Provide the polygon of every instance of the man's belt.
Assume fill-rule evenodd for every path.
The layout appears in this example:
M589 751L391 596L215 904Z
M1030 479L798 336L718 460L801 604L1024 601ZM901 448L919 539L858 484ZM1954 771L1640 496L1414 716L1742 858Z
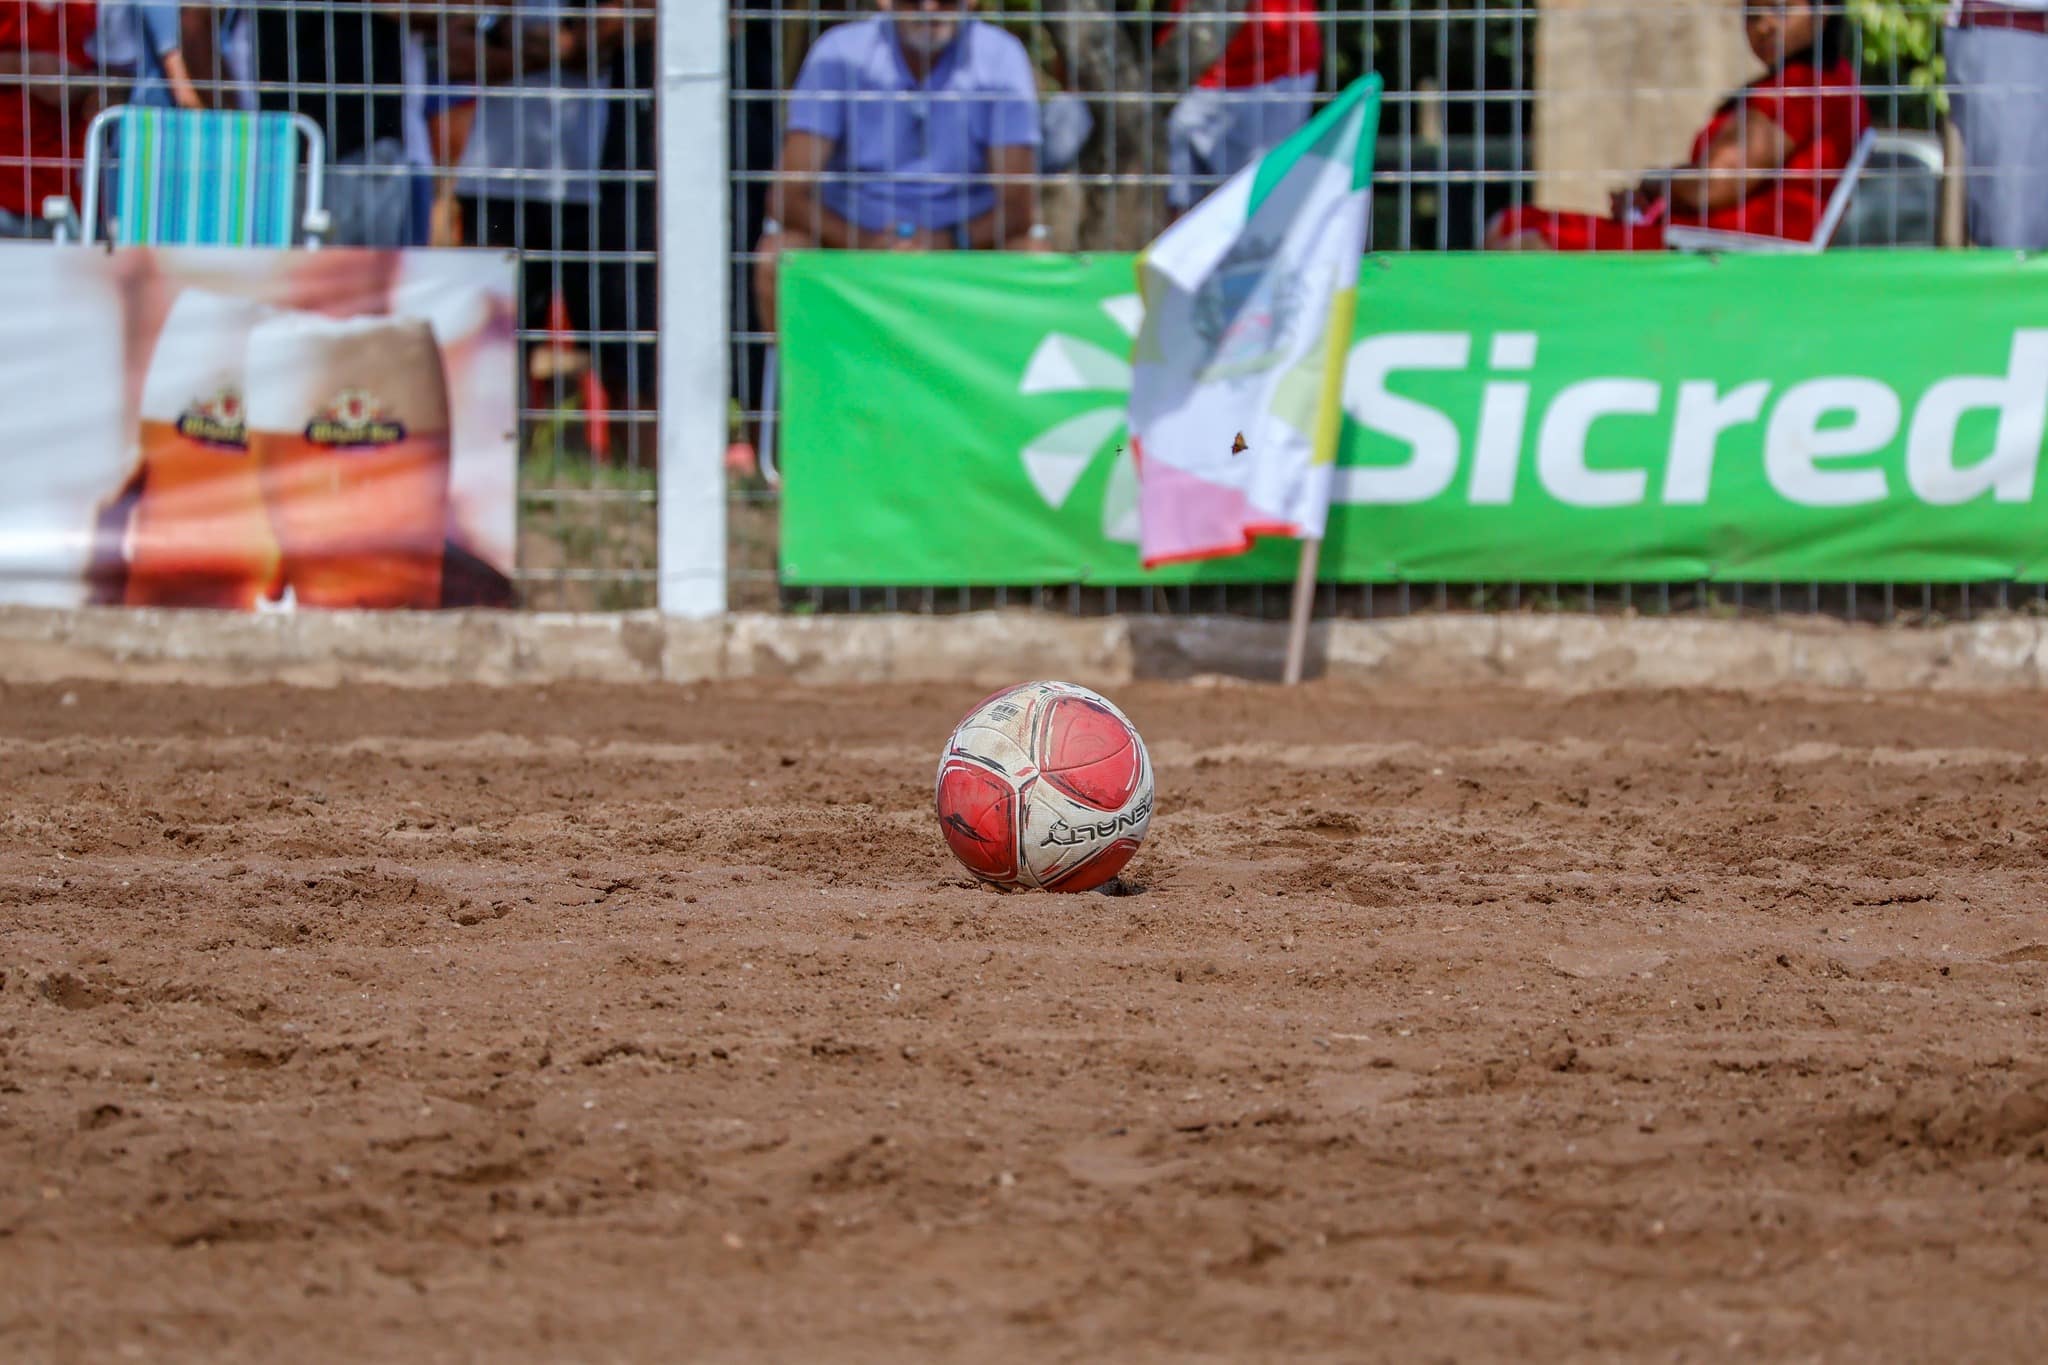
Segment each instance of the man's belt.
M2018 8L1982 0L1964 0L1957 21L1957 26L1963 28L2016 30L2041 35L2048 35L2048 11Z

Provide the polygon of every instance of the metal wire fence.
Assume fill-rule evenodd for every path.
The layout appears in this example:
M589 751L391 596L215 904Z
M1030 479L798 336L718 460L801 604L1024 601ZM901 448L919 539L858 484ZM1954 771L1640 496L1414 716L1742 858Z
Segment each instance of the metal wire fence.
M2000 242L1997 202L2048 200L2048 184L2008 185L1980 211L1978 189L2009 170L1960 165L1953 115L1975 109L1979 126L2042 108L2048 61L2021 75L1943 33L1944 4L1910 0L1731 5L1719 0L556 0L449 4L266 0L227 5L60 4L56 52L20 19L0 39L0 105L56 134L21 158L0 144L0 233L37 233L29 164L68 157L76 122L114 101L292 109L310 116L328 138L330 196L357 203L363 245L492 245L522 252L519 590L527 606L607 610L653 605L656 585L658 13L709 3L727 14L731 377L727 525L728 600L735 609L936 611L1021 604L1057 611L1281 613L1285 590L1247 587L783 590L778 580L772 262L780 246L818 244L953 249L1130 250L1144 245L1191 201L1306 118L1318 101L1370 70L1387 84L1374 179L1373 249L1392 252L1482 249L1508 226L1557 234L1561 219L1515 217L1539 205L1638 227L1632 191L1651 169L1700 160L1692 139L1758 69L1748 31L1816 13L1824 59L1792 95L1825 103L1831 63L1842 63L1879 134L1834 244L1874 247ZM936 47L964 9L1020 41L1024 69L976 73L1023 87L1018 106L993 116L1033 121L1034 156L860 181L903 125L864 118L900 95L855 90L849 126L821 124L817 91L855 85L831 36L883 9ZM1817 611L1892 619L2039 606L2037 594L2004 585L1580 586L1506 583L1325 587L1325 610L1362 616L1428 610ZM1957 7L1979 35L2039 43L2043 0ZM875 193L957 203L958 212L846 213ZM943 94L910 111L920 138L950 126ZM1603 245L1565 229L1552 245ZM23 14L52 6L0 0Z
M520 252L519 525L516 578L520 601L537 608L611 609L653 605L656 563L655 0L519 0L515 3L368 4L337 0L256 0L227 6L127 0L0 6L0 234L45 235L41 197L77 174L85 124L104 106L290 110L308 118L324 142L331 246L496 247Z
M1043 144L1023 201L998 198L993 247L1013 241L1012 204L1027 203L1052 249L1137 249L1188 201L1302 122L1316 101L1370 70L1387 84L1374 179L1373 249L1383 251L1452 251L1514 246L1612 247L1641 226L1639 187L1653 168L1701 162L1718 132L1736 148L1737 170L1784 188L1768 231L1790 238L1818 230L1807 207L1824 202L1865 128L1873 130L1831 244L1838 248L1930 247L1998 241L1966 191L1951 114L2012 77L1959 66L1938 3L1726 4L1720 0L1260 2L1203 0L987 0L977 16L1022 40L1037 98ZM853 186L817 187L875 159L841 149L832 164L806 163L790 135L816 131L803 88L822 79L832 31L890 7L911 21L952 6L843 0L739 0L731 18L735 442L772 439L771 320L752 293L794 210L802 242L819 241L818 221L857 202ZM2006 584L1406 584L1323 586L1323 611L1364 617L1417 611L1602 610L1664 613L1814 612L1870 620L1928 620L2044 607L2040 591ZM823 611L949 611L1021 605L1066 612L1285 613L1287 590L1254 585L1119 589L1060 584L1008 589L859 588L777 591L773 470L757 471L742 452L732 490L732 593L737 604ZM1822 160L1762 162L1732 96L1761 70L1755 44L1810 19L1811 69L1785 78L1787 104L1804 104ZM1971 6L1966 20L2018 35L2030 24ZM1679 198L1708 188L1668 174L1656 191ZM1969 172L1980 179L2013 173L1992 165ZM926 189L899 174L894 193Z

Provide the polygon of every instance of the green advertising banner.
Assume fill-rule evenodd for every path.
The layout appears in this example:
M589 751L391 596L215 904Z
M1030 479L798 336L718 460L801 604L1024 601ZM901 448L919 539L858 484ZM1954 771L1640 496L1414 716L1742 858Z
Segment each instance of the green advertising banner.
M2048 581L2048 492L2039 476L2048 421L2048 259L1999 252L1867 252L1807 256L1411 255L1368 259L1344 388L1346 416L1321 576L1336 581ZM783 579L793 585L998 585L1288 580L1297 559L1292 542L1263 542L1245 557L1147 572L1138 567L1136 476L1123 446L1130 345L1140 319L1131 257L808 252L783 263Z

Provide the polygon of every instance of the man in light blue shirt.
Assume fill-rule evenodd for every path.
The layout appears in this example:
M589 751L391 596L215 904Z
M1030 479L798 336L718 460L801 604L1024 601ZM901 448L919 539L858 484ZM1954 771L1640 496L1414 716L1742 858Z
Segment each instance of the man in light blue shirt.
M1040 133L1036 75L1023 46L1013 35L968 16L974 0L876 0L880 15L828 29L807 55L788 106L787 123L754 275L764 318L774 327L775 262L782 250L815 247L903 250L958 248L1043 250L1046 236L1036 212L1035 175Z

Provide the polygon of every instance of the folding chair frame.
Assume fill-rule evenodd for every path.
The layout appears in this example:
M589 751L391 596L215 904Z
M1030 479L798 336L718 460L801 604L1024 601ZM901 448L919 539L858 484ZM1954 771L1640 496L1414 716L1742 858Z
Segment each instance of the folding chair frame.
M318 248L329 227L329 216L323 205L325 141L321 128L304 114L288 113L304 145L300 163L306 170L305 204L299 227L308 248ZM132 105L116 105L99 112L88 127L83 200L78 223L82 244L93 244L98 232L101 182L106 168L104 150L108 131L138 109ZM71 217L69 201L54 197L43 205L44 217L57 226L60 240L68 240L67 225Z
M1718 252L1760 254L1812 254L1822 252L1832 243L1880 137L1877 128L1865 129L1810 241L1789 240L1770 236L1713 229L1673 226L1667 229L1665 238L1668 249L1684 252Z

